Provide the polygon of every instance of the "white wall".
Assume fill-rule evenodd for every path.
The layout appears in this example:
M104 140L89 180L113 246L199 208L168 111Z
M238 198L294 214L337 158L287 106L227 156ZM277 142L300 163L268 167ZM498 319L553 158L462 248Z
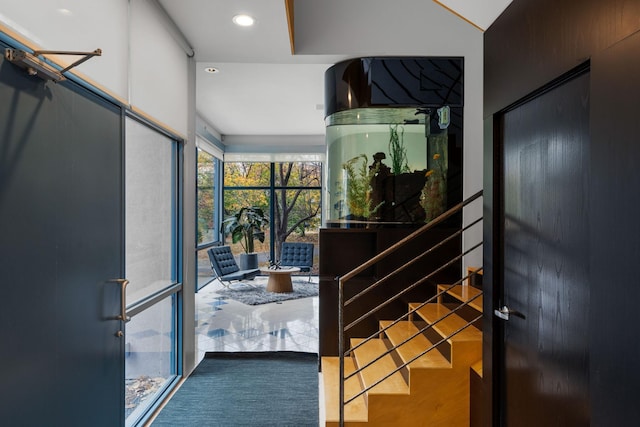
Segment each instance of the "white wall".
M99 48L103 51L102 56L93 58L75 69L100 84L112 93L123 99L127 99L128 46L128 0L99 1L93 0L73 0L62 2L47 0L0 0L0 22L9 27L19 35L30 41L29 47L50 50L81 51L92 51ZM75 56L66 56L58 58L66 64L71 63L80 58ZM64 6L68 12L60 9Z
M483 189L483 49L482 36L480 36L475 45L477 51L466 53L465 62L464 150L463 159L464 166L463 185L463 200ZM482 223L478 223L463 234L463 249L467 250L482 240ZM463 212L463 225L466 226L482 216L482 197L465 208ZM463 263L465 275L467 266L477 267L483 265L482 250L482 245L464 258Z
M80 75L85 77L124 103L135 107L153 120L186 137L188 129L187 89L188 79L188 59L184 51L172 37L151 0L67 0L63 2L48 0L0 0L0 24L23 40L32 49L75 51L92 51L98 48L102 49L102 56L93 58L73 69ZM80 58L75 56L59 56L51 59L68 64Z
M130 56L130 104L150 114L162 122L186 135L188 127L187 118L188 107L187 84L189 75L188 66L188 59L183 49L174 39L172 34L168 30L162 15L153 2L146 0L131 0Z

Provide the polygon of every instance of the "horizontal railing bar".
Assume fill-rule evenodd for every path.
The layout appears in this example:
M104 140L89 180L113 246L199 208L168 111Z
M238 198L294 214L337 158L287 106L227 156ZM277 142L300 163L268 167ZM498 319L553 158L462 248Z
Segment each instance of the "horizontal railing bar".
M413 358L409 361L401 365L380 379L375 382L371 385L365 388L355 395L349 399L344 401L344 405L346 405L367 392L387 379L407 366L411 363L424 355L446 341L452 337L456 335L466 328L471 324L476 321L482 319L482 313L472 321L463 326L455 331L451 334L447 336L442 338L441 340L434 344L425 351L419 355Z
M420 255L413 258L384 277L378 280L349 299L344 303L345 307L355 300L369 292L390 278L403 271L408 267L421 260L453 239L466 231L482 220L482 216L480 218L463 228L457 231L430 248Z
M434 344L426 350L414 357L407 362L402 367L406 366L416 360L428 353L438 346L459 333L468 326L483 318L483 314L480 314L471 321L467 323L467 325L457 330L453 333L443 338Z
M465 206L482 196L482 189L464 201L459 203L420 228L373 257L363 264L347 273L341 278L346 281L372 266L385 257L407 242L431 229L459 211Z
M438 323L442 321L455 313L465 306L468 306L470 302L474 300L479 297L483 293L480 293L454 309L434 322L421 329L416 333L399 344L390 348L385 352L369 362L363 366L357 369L347 376L345 377L345 381L365 369L385 356L391 353L398 348L407 342L419 335L434 327ZM463 328L469 326L472 322L468 322ZM367 339L371 340L371 337ZM360 343L361 346L364 343ZM355 350L355 346L354 348L351 350ZM379 333L383 331L379 331Z
M437 296L445 294L451 289L461 282L462 281L458 281L451 285L442 285L444 286L448 286L448 287L439 293L438 293L433 297L426 301L417 305L414 309L410 310L408 314L412 314L419 310L426 305L431 301ZM483 294L482 291L481 293L468 300L468 302L475 300L478 296ZM480 271L483 271L482 267L481 269L477 270L476 273Z
M377 385L385 379L402 369L410 362L432 350L436 346L445 341L465 328L468 324L447 337L443 338L440 342L410 361L404 364L386 377L370 386L358 394L345 402L344 387L345 383L344 366L345 350L344 335L347 330L367 317L376 312L398 298L425 282L435 274L446 268L480 246L482 242L479 243L431 273L422 279L414 283L397 294L389 300L352 323L346 329L344 325L344 311L345 307L344 296L344 284L350 279L379 262L390 254L395 252L398 248L441 223L461 210L468 205L482 196L483 191L481 190L437 217L424 226L410 234L393 245L370 259L366 262L338 279L338 302L339 334L338 341L340 363L339 364L339 400L340 404L339 413L339 425L344 426L344 411L345 405ZM479 294L467 301L444 317L434 322L434 324L450 315L475 299L482 294ZM375 282L373 286L368 287L369 291L398 272L394 272ZM409 316L424 305L428 302L425 302L405 315ZM404 264L401 268L400 271L417 261L414 260ZM443 290L443 293L455 286L455 284ZM422 259L427 253L423 253L418 259ZM425 331L429 327L433 327L432 324L420 331ZM385 331L393 325L389 325L382 330ZM482 220L482 217L472 224L473 225ZM349 300L349 304L353 300L359 296L357 296ZM398 323L399 319L392 323L394 324ZM474 322L482 317L481 314ZM453 236L461 234L457 232ZM463 228L467 230L470 226ZM464 280L463 278L456 284ZM434 296L430 301L438 296ZM378 330L377 334L382 333ZM407 340L400 344L403 345ZM443 242L438 243L441 246Z
M362 345L367 341L373 338L383 332L392 327L403 319L412 315L417 309L410 310L406 313L405 313L387 326L377 331L366 338L365 340L346 351L344 355L349 355L353 351L358 348ZM452 288L461 284L466 280L470 278L473 273L471 273L453 283L446 285L442 286L449 286L442 291L437 291L435 295L434 295L428 299L422 304L427 304L447 293ZM424 305L420 305L419 308L420 308Z
M455 257L448 262L432 272L428 275L410 285L373 309L361 316L357 319L344 327L344 331L347 331L366 318L380 310L403 295L424 283L433 276L461 259L466 255L481 246L482 242L479 243Z

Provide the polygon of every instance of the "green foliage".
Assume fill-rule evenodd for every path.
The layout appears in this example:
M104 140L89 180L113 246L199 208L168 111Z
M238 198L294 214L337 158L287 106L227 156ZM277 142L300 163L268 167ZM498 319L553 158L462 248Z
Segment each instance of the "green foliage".
M270 170L270 163L252 162L226 162L224 165L224 185L227 187L256 187L269 186L271 177Z
M269 222L265 216L262 209L253 206L243 207L236 213L226 218L223 222L225 233L232 235L232 242L236 243L240 242L246 253L250 253L254 252L254 239L258 239L261 243L265 241L265 234L263 227L267 226Z
M342 167L345 172L347 177L346 202L349 214L355 217L368 218L381 206L381 204L373 208L371 206L371 180L377 169L369 169L367 165L368 161L366 154L361 154L343 163Z
M408 163L406 148L404 146L404 127L401 127L399 132L398 129L398 125L397 124L393 126L389 125L390 133L389 150L392 163L391 169L392 173L396 175L410 171Z
M425 223L434 219L446 210L447 202L447 181L448 159L448 137L446 133L438 135L430 135L428 138L429 147L432 154L428 162L429 169L427 170L425 183L420 196L420 204L423 208L425 212Z
M224 187L261 187L265 186L268 188L270 180L270 163L236 162L224 163ZM259 207L265 211L269 210L269 203L268 190L254 189L238 189L230 190L226 189L224 193L224 215L227 216L239 211L243 206L252 206Z
M197 159L197 243L202 243L213 240L212 232L213 230L214 194L213 180L215 169L213 156L203 151L198 150Z
M232 162L224 164L224 208L225 216L231 215L245 206L254 206L268 213L273 206L273 216L269 219L277 259L281 245L292 233L319 229L321 222L320 213L321 203L321 177L322 166L321 162L291 162L273 163L274 176L271 177L271 163L239 162ZM273 194L269 193L272 177L274 182L275 190ZM261 245L256 243L256 250L270 250ZM270 237L269 233L265 233L267 244Z

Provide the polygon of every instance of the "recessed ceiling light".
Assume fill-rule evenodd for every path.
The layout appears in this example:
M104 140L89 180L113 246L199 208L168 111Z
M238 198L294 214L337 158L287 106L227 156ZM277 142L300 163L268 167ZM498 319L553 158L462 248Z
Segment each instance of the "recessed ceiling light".
M205 72L213 74L220 72L218 71L220 70L214 67L206 67L205 70Z
M65 8L60 8L56 10L58 11L58 13L65 16L72 16L73 14L74 13L70 10Z
M240 15L235 15L232 19L232 20L236 25L246 27L254 25L255 21L256 20L252 17L248 15L244 14L238 14Z

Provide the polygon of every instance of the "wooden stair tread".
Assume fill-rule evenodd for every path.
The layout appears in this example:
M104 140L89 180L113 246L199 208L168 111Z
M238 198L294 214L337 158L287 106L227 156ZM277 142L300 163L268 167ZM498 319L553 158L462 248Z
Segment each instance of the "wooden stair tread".
M482 275L483 273L483 267L476 267L468 266L467 269L467 275L469 275L473 273L476 273Z
M404 363L412 359L433 345L424 335L420 334L401 346L396 350L400 356ZM400 321L384 332L394 346L402 342L418 332L418 328L411 322L405 321ZM421 356L410 364L409 367L426 368L450 368L451 364L436 348ZM380 326L384 328L394 322L391 321L380 321Z
M325 417L327 422L339 422L339 357L322 357L322 375L324 387L325 405ZM356 422L366 422L368 419L367 405L363 394L345 406L345 420ZM357 375L345 381L345 401L360 392L362 388ZM345 376L355 371L355 364L352 357L345 357Z
M440 304L428 304L418 309L415 313L417 314L429 324L433 324L438 321L432 328L439 333L442 337L448 336L459 329L467 325L467 321L454 313L442 320L438 320L452 311ZM482 332L472 325L468 325L465 329L448 339L453 342L458 341L471 341L482 340ZM415 309L421 303L409 303L410 310Z
M438 293L446 289L447 289L446 293L452 296L462 302L465 303L478 295L482 293L482 290L476 288L468 285L455 285L452 287L449 285L440 284L438 287ZM478 311L483 312L483 296L479 296L469 303L468 305Z
M478 374L478 375L481 379L483 376L483 364L482 360L480 360L475 363L471 365L471 369Z
M370 386L398 367L389 353L370 366L360 372L363 384L365 388ZM380 355L387 351L387 347L383 340L379 339L372 339L353 351L358 368L362 367ZM369 393L382 394L409 394L409 388L400 371L398 371L370 390ZM351 340L352 348L361 343L365 339L357 339L355 338Z

